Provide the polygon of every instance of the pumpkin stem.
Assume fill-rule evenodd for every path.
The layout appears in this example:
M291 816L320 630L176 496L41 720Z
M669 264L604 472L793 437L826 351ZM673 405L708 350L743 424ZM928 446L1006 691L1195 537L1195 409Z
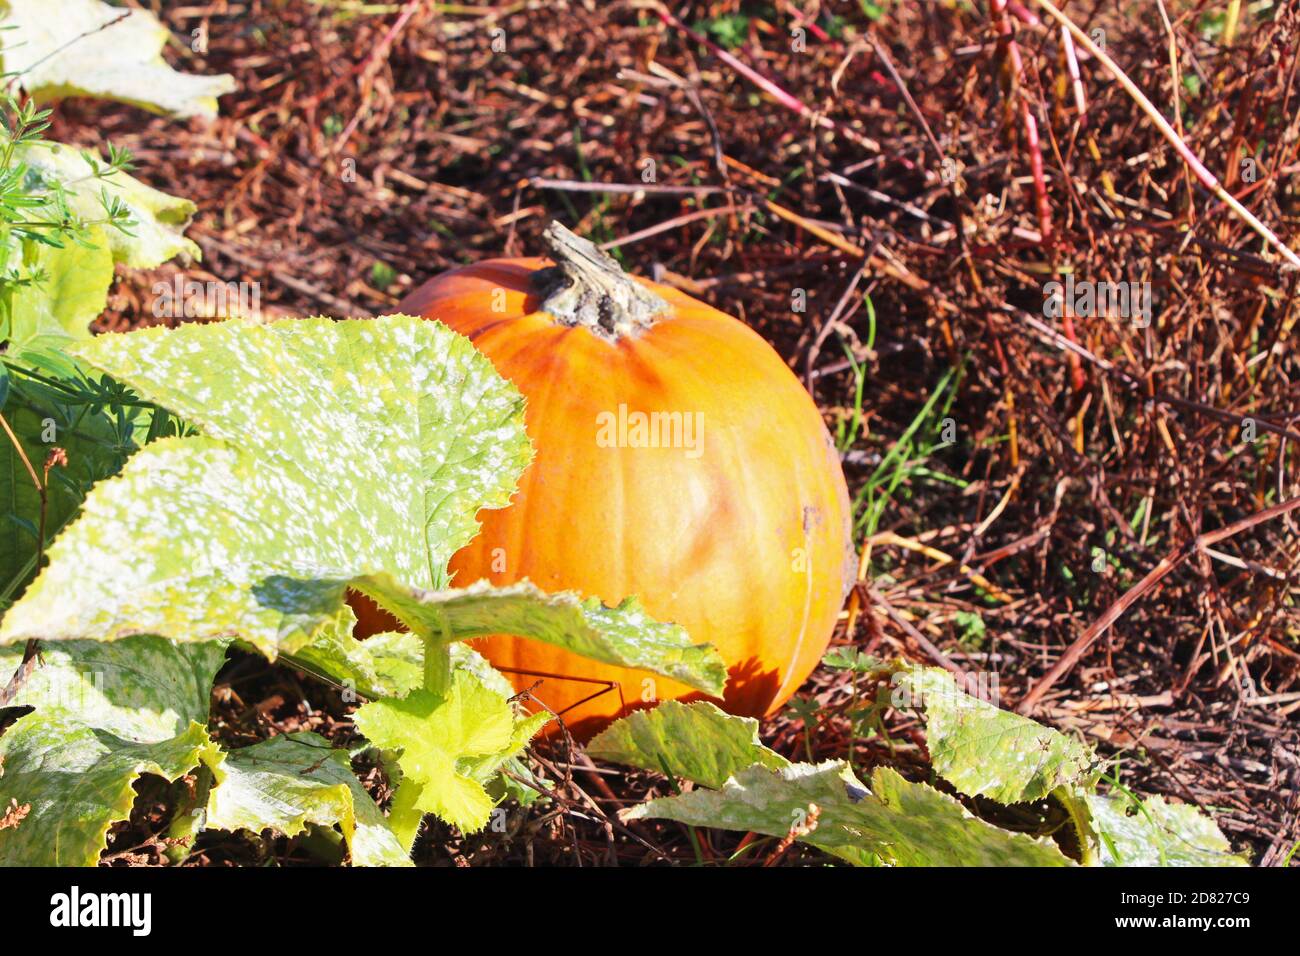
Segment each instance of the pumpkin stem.
M556 265L539 271L532 276L535 286L543 298L542 309L566 325L582 325L595 334L612 341L650 326L660 316L669 311L669 305L659 296L626 274L614 259L558 222L553 221L544 231L544 240Z

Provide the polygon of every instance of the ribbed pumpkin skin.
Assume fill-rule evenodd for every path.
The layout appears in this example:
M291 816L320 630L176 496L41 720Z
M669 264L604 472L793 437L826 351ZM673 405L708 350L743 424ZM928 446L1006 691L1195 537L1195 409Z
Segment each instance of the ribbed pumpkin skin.
M611 342L581 327L564 327L538 309L528 278L546 262L522 259L489 261L443 274L411 294L399 310L444 322L468 337L527 398L526 426L537 452L509 509L480 511L483 532L451 560L457 586L485 577L499 586L527 577L546 590L575 590L612 604L636 594L653 616L685 625L694 641L717 646L731 670L724 706L734 713L761 717L783 704L816 666L830 639L852 565L849 498L838 457L814 402L772 348L747 326L671 288L650 285L674 310L651 327ZM623 694L608 692L564 714L566 724L582 738L646 700L702 696L686 686L645 673L599 664L535 641L496 635L475 645L522 690L540 679L522 671L619 682ZM618 416L620 404L629 412L702 413L702 441L696 448L600 447L601 413ZM600 689L599 685L549 676L535 693L558 712Z

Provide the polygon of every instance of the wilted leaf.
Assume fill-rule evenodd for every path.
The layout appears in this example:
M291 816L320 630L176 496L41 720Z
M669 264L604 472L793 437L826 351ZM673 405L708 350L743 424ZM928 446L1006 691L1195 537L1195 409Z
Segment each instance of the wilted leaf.
M1037 801L1058 789L1090 784L1096 779L1099 763L1092 750L1055 730L1020 715L1008 712L959 690L952 675L938 668L914 668L894 674L892 700L896 706L913 706L924 711L928 746L935 771L964 795L986 797L1005 804Z
M1138 801L1121 792L1105 795L1092 794L1085 799L1101 839L1100 859L1107 866L1142 866L1203 867L1248 866L1248 860L1232 853L1230 845L1213 820L1193 806L1171 803L1156 795Z
M182 235L196 209L193 202L168 195L141 182L123 171L97 178L93 174L105 165L101 160L93 167L79 149L56 143L21 146L15 157L40 175L50 189L63 183L71 212L90 222L105 218L104 195L126 208L132 221L128 233L112 227L103 232L114 261L136 268L153 268L179 255L196 260L202 258L199 246Z
M160 55L171 34L152 13L141 9L125 10L94 0L5 0L0 5L0 25L9 28L0 34L4 45L0 57L5 73L16 74L23 89L36 97L90 96L119 101L180 117L198 115L212 118L217 113L217 97L234 89L234 79L228 75L200 76L174 71Z
M1037 839L1003 830L972 816L958 801L925 785L910 783L889 768L876 768L869 791L841 761L821 764L795 764L774 771L758 765L736 774L718 790L696 790L639 805L622 812L623 819L670 819L691 825L762 833L784 839L794 827L797 838L856 865L945 866L1064 866L1072 864L1049 839Z

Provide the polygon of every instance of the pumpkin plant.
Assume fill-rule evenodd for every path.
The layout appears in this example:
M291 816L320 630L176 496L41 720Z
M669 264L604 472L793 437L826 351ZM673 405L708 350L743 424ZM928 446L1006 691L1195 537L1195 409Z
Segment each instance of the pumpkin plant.
M490 260L442 274L409 296L400 308L441 322L466 335L527 398L526 424L537 450L510 508L484 514L483 532L451 559L457 586L485 580L500 586L528 578L549 588L573 589L614 603L637 593L652 615L681 623L695 638L716 646L730 669L725 705L731 712L759 716L772 712L791 696L824 654L854 570L847 489L836 450L815 404L771 346L741 322L672 288L631 277L593 244L554 222L544 233L551 259ZM539 695L583 737L634 705L691 695L691 688L506 635L491 636L476 646L521 688L545 679ZM363 612L363 627L384 626Z
M70 354L188 422L198 434L157 439L130 457L120 474L93 486L78 517L49 547L49 563L0 622L0 646L32 641L69 648L59 667L73 687L96 705L67 707L49 699L52 675L22 691L14 703L36 707L0 737L0 796L32 809L16 835L0 831L0 862L19 860L52 845L75 861L92 862L122 805L68 800L101 775L96 789L117 792L146 770L170 778L203 764L215 780L206 810L220 820L227 755L195 728L193 695L210 684L213 666L232 639L271 658L287 657L371 699L355 715L359 730L386 754L397 786L386 843L409 850L424 812L471 831L485 826L495 801L484 788L549 716L517 712L502 684L452 644L500 630L522 633L613 665L639 668L718 695L726 674L712 649L692 644L680 627L655 622L630 598L612 609L569 593L546 594L528 582L448 590L447 561L475 534L478 510L504 506L530 454L520 396L463 337L436 323L393 315L379 320L300 319L264 324L241 320L101 336L69 346ZM353 640L347 589L363 592L407 626L407 644L382 643L383 654ZM153 683L169 666L155 662L143 678L128 668L132 656L143 658L181 658L169 668L193 677ZM102 642L124 644L103 688L93 685ZM143 735L125 715L143 708L150 713ZM49 832L81 836L48 844Z
M38 139L48 114L16 102L0 137L0 230L7 258L0 293L2 555L0 581L0 864L94 864L113 825L129 816L139 775L195 778L171 829L177 857L202 828L301 831L338 825L355 864L404 864L424 812L469 830L483 827L502 790L494 783L548 716L519 709L505 680L459 641L498 629L528 633L614 664L633 666L720 694L726 673L711 649L691 644L682 628L654 621L630 599L613 608L528 585L447 592L447 560L477 530L476 511L505 504L531 452L522 425L522 399L463 338L438 325L400 316L371 321L231 322L92 338L87 327L104 307L115 263L146 268L199 249L182 234L194 207L132 179L126 154L110 152L109 160ZM61 0L63 18L50 18L48 4L10 2L0 14L19 39L0 52L26 92L108 96L179 115L210 114L230 78L191 78L172 73L156 54L167 36L151 15L86 0ZM318 674L364 704L355 715L398 790L385 815L352 775L348 755L315 734L297 734L229 751L212 741L207 725L210 689L230 645L236 643ZM352 587L398 615L409 632L356 643L344 595Z

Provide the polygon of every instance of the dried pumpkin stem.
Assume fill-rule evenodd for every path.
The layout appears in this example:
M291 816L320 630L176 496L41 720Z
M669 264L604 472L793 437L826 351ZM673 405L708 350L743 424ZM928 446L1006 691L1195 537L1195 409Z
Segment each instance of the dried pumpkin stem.
M539 271L533 277L534 285L543 297L542 309L565 325L582 325L595 334L612 341L648 327L669 309L669 304L652 291L626 274L614 259L558 222L552 222L544 232L544 240L555 265Z

